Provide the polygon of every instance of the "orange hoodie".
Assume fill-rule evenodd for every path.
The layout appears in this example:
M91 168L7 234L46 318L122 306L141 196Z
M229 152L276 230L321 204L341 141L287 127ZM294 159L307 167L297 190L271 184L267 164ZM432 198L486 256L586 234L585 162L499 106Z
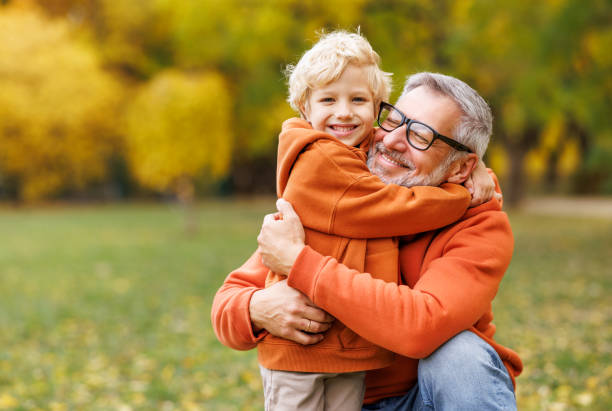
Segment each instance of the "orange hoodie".
M385 184L377 177L372 175L366 165L366 149L369 145L371 136L362 143L360 148L348 147L328 134L313 130L305 120L292 119L285 121L279 138L277 176L277 194L292 203L305 228L306 243L322 254L334 257L349 267L362 272L366 271L385 281L399 283L399 262L398 239L393 236L408 235L439 228L457 220L467 209L470 199L469 193L461 185L445 184L441 187L421 187L407 188L392 184ZM269 334L258 346L259 362L268 369L308 372L349 372L379 368L389 365L393 359L392 353L360 337L337 320L322 342L311 346L304 346ZM266 285L284 277L270 273Z
M306 246L295 262L288 279L290 285L302 291L319 306L360 334L368 337L372 342L399 354L391 366L367 372L365 402L369 403L382 398L405 394L416 383L418 359L426 357L451 337L464 330L471 330L491 344L501 357L513 378L519 375L523 366L517 353L493 341L495 327L492 323L491 304L512 255L513 238L507 217L496 200L492 200L480 206L469 209L461 220L444 229L422 234L412 242L400 245L400 258L402 277L400 285L381 281L370 276L350 269ZM252 294L263 288L268 270L262 263L259 254L255 253L244 265L229 274L215 296L211 314L213 327L220 341L227 346L241 350L253 349L267 334L266 330L254 336L250 319L249 304Z
M398 286L373 279L370 275L357 272L306 247L294 264L288 280L289 285L303 292L317 305L361 335L367 336L372 342L401 355L390 367L368 373L365 402L372 402L385 397L403 394L416 383L418 359L427 357L446 341L463 330L470 330L488 342L499 354L513 380L522 371L523 365L517 353L493 341L495 330L491 304L512 255L514 242L508 219L496 201L492 201L468 211L462 220L444 229L423 234L409 244L402 246L400 259L403 285Z

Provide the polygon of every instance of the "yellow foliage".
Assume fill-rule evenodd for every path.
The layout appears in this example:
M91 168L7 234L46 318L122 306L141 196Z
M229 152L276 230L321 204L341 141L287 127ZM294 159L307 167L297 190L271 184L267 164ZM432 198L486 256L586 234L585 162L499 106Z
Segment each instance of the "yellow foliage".
M526 172L531 179L536 180L542 176L546 170L546 162L547 156L543 149L539 149L530 151L526 156L525 160L525 164Z
M502 116L497 120L502 122L504 128L509 135L519 135L526 125L527 118L526 108L523 104L513 99L509 99L503 103L501 110Z
M526 172L534 179L538 179L545 173L548 166L548 160L552 153L561 149L557 166L557 171L559 175L566 177L576 170L579 165L580 159L580 149L577 141L566 134L566 127L563 115L559 114L551 116L547 123L543 127L538 148L529 152L526 158Z
M487 166L495 171L498 177L503 178L508 175L509 169L509 163L507 155L505 150L501 146L497 145L490 145L487 151Z
M541 138L541 145L546 151L550 151L560 144L563 137L564 130L565 124L562 117L559 113L559 115L551 116L548 122L544 126Z
M155 72L159 64L151 54L156 45L167 43L170 27L170 21L172 13L172 3L165 0L129 1L99 0L95 7L95 14L103 25L105 34L100 46L100 52L104 60L110 64L122 67L127 67L139 73L149 74Z
M206 172L217 178L226 172L230 163L231 151L233 147L232 120L232 109L226 86L222 76L215 73L197 74L187 74L176 71L167 71L158 75L137 94L126 115L126 129L127 159L133 175L144 186L161 191L170 190L179 178L194 178Z
M0 10L0 108L0 172L16 180L20 187L19 196L25 200L36 200L53 194L64 187L82 187L88 182L105 178L106 160L115 147L113 125L119 92L114 80L101 70L93 49L73 39L66 22L48 20L31 9L6 7Z
M11 409L17 406L18 402L15 398L10 395L6 393L3 393L0 397L0 409Z
M607 30L596 32L594 31L587 33L583 40L583 46L587 54L593 61L597 65L608 68L612 67L612 57L609 51L612 46L612 29L608 28Z
M578 167L580 163L581 159L580 151L577 140L570 140L565 146L561 154L558 167L559 167L559 173L563 176L567 176L574 172Z
M299 114L292 110L288 103L283 99L279 98L276 102L271 102L269 106L262 108L258 108L257 112L253 109L254 115L258 115L261 120L259 127L260 132L255 136L249 136L246 142L250 151L256 154L270 152L275 152L278 140L278 134L280 133L283 121L293 117L299 117Z

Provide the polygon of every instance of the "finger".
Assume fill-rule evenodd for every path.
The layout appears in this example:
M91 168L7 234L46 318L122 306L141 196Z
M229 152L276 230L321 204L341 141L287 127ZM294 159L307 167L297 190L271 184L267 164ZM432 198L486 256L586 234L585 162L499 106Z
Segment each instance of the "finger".
M334 317L333 317L323 310L317 307L312 306L308 305L304 309L303 315L305 319L315 321L321 323L330 323L334 321Z
M328 330L332 325L332 323L324 322L319 322L305 319L304 322L305 326L301 329L304 331L308 333L315 334L324 332Z
M311 334L299 331L296 331L289 336L285 337L285 338L293 341L303 345L310 345L315 344L319 342L324 338L324 334Z
M263 225L269 224L275 220L275 214L268 214L264 216Z
M474 193L474 189L473 180L471 176L464 182L464 185L472 195Z
M281 198L277 200L276 205L278 210L285 220L294 219L299 219L292 206L289 202Z

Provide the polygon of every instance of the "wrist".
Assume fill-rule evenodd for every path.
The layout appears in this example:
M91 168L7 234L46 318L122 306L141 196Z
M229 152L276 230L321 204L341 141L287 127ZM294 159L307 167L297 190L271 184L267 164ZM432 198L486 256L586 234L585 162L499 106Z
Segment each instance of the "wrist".
M289 263L285 265L283 274L288 275L290 272L298 257L302 252L305 247L306 246L303 243L299 244L293 244L290 248L289 246L287 257L288 255L288 261Z
M251 296L249 303L249 314L251 322L251 326L254 334L256 334L263 330L264 328L260 320L257 309L261 291L264 290L256 290Z

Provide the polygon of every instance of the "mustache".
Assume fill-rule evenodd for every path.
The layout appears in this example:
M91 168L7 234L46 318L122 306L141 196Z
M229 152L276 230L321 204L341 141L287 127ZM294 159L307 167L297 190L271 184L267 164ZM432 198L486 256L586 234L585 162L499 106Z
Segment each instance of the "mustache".
M404 158L402 158L402 154L398 152L386 149L386 148L382 142L377 142L372 148L372 156L379 152L397 162L403 166L407 168L413 169L415 168L412 162Z

